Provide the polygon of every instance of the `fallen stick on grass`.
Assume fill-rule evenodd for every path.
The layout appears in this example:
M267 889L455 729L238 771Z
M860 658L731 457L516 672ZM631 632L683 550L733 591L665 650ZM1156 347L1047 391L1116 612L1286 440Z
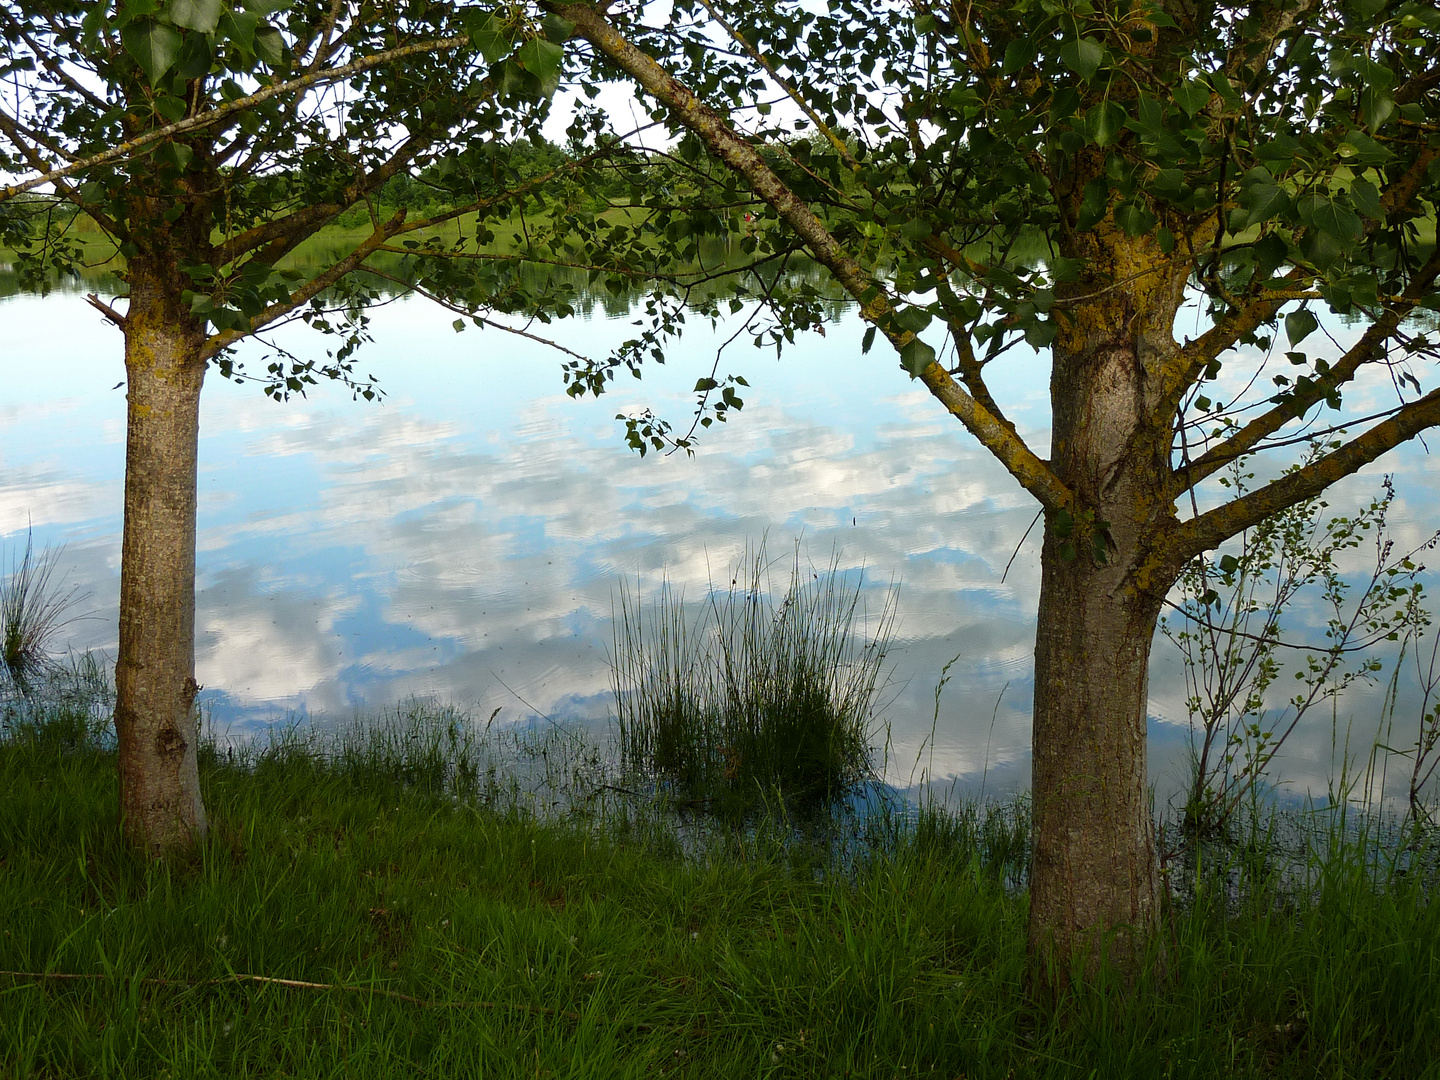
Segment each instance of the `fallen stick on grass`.
M528 1004L482 1001L435 1001L380 987L346 984L334 984L234 972L230 975L204 980L184 980L159 977L143 977L138 980L146 984L192 988L229 983L251 982L304 990L330 990L383 996L424 1007L447 1008L469 1008L520 1011L581 1021L584 1017L578 1012ZM47 980L104 980L112 977L103 973L67 973L0 970L0 976L18 979ZM635 1021L621 1021L636 1030L647 1031L656 1030L656 1025Z

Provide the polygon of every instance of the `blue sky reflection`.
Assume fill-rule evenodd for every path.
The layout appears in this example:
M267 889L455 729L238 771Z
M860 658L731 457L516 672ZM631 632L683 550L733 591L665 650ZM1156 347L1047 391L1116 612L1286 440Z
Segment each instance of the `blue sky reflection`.
M555 352L495 331L456 333L432 307L402 301L379 310L359 366L379 377L388 394L382 405L353 402L335 386L282 406L212 375L206 389L201 446L197 672L217 721L243 734L300 712L336 717L419 694L518 720L537 710L600 722L606 717L611 606L622 577L652 588L664 576L696 600L764 535L782 580L793 540L820 566L838 549L843 567L865 568L873 614L892 580L901 583L894 679L886 691L890 779L904 786L912 776L959 777L966 789L1009 790L1026 784L1039 529L1000 576L1035 513L1031 499L881 351L862 358L852 317L800 342L781 360L737 343L719 365L750 380L744 411L706 433L695 457L637 457L623 446L614 413L645 403L677 422L689 414L693 381L709 372L720 337L698 326L642 383L624 379L600 401L566 398ZM113 650L118 572L124 407L119 337L75 294L0 300L0 352L9 390L0 412L0 534L11 551L31 522L38 542L67 543L63 566L91 595L95 618L73 626L73 647ZM1371 495L1383 470L1398 472L1397 541L1418 543L1440 520L1435 482L1422 449L1410 448L1341 487L1329 500L1337 509ZM1183 774L1186 719L1179 665L1161 642L1152 675L1152 769L1164 792ZM993 388L1036 448L1048 445L1048 391L1038 359L1017 358ZM1332 742L1329 722L1298 737L1285 769L1297 785L1324 790ZM570 347L599 354L632 332L628 321L597 318L547 328ZM943 665L958 654L933 730L935 687ZM309 331L291 331L283 344L300 353L324 347ZM1345 708L1373 717L1377 693L1353 695Z

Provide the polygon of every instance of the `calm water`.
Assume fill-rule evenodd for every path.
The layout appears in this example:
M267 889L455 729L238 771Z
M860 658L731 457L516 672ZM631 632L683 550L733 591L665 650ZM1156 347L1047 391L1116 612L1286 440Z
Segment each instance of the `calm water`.
M869 610L878 614L890 582L899 582L899 629L883 716L889 727L889 779L903 788L926 772L967 792L1012 790L1027 783L1034 621L1038 583L1038 530L1020 544L1036 508L1015 483L879 350L863 358L853 316L775 357L740 342L728 347L719 369L743 372L751 383L743 413L705 435L696 456L636 456L622 445L616 412L646 404L677 422L690 412L689 386L708 372L728 331L693 330L664 366L596 401L564 396L557 353L498 331L453 333L449 316L420 302L397 302L374 312L375 341L360 359L389 392L382 405L352 402L338 387L321 387L307 399L279 405L211 374L204 401L201 442L197 670L216 723L237 736L298 714L335 718L418 694L462 704L505 721L543 714L602 725L609 709L608 668L612 605L623 577L652 588L665 576L698 599L710 581L724 582L747 544L766 536L782 581L794 541L819 566L837 549L843 566L865 571ZM124 415L120 337L75 294L0 299L0 540L12 555L30 524L38 543L66 544L61 566L88 594L93 617L69 627L72 648L115 650ZM1382 470L1398 475L1392 531L1400 544L1418 543L1440 524L1440 493L1425 449L1414 445L1335 491L1331 507L1347 512L1375 491ZM1188 735L1180 665L1163 641L1158 645L1151 686L1152 769L1162 796L1183 777ZM1017 360L994 389L1034 446L1048 446L1048 392L1038 360ZM1329 713L1296 735L1280 774L1298 791L1323 792L1336 754ZM545 329L570 347L597 356L634 331L629 321L598 315ZM1368 749L1380 701L1379 688L1350 693L1334 719ZM279 339L301 355L324 348L324 339L298 329ZM1359 411L1386 400L1378 383L1355 397ZM934 697L942 666L958 655L937 712Z

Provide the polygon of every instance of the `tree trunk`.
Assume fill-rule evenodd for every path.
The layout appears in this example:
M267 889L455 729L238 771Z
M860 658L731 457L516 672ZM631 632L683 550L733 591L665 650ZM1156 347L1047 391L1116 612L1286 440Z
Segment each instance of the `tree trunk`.
M1029 939L1034 974L1052 992L1076 974L1093 975L1104 958L1133 973L1157 925L1161 897L1146 753L1148 662L1160 607L1179 570L1164 548L1177 522L1170 484L1173 409L1161 402L1161 369L1177 352L1172 330L1188 273L1188 263L1166 260L1150 238L1129 238L1108 219L1087 232L1070 235L1068 255L1086 268L1060 295L1066 305L1052 353L1052 468L1076 496L1073 511L1047 513L1036 643L1032 781L1033 817ZM1081 170L1071 175L1075 204L1093 172Z
M1045 542L1036 645L1032 776L1033 848L1029 924L1030 951L1042 983L1053 988L1065 983L1072 963L1092 974L1103 955L1125 969L1138 959L1157 922L1159 899L1153 816L1147 781L1146 725L1147 668L1159 604L1116 588L1124 567L1096 567L1084 551L1067 561L1057 551L1064 542L1051 528Z
M198 719L194 704L198 688L194 675L195 559L199 403L206 363L199 359L204 330L179 304L180 289L164 270L139 257L129 264L130 306L124 323L128 418L115 720L118 739L121 825L128 842L155 857L196 844L206 836L207 822L200 794L197 767Z

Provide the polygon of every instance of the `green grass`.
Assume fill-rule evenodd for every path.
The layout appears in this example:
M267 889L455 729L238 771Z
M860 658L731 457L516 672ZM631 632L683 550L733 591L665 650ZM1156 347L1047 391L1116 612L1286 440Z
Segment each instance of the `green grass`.
M537 759L558 756L579 785L548 819L524 810L526 787L480 769L467 781L446 754L483 762L489 738L451 711L413 708L328 740L290 735L238 755L209 747L201 771L213 837L194 857L166 866L135 857L117 839L114 758L105 748L103 719L70 701L8 729L0 757L0 970L0 1002L0 1076L886 1077L1416 1077L1440 1075L1440 917L1430 899L1434 870L1395 875L1364 842L1334 843L1300 875L1232 874L1220 863L1173 913L1165 934L1168 979L1147 975L1133 991L1086 989L1045 1013L1024 999L1023 813L927 813L913 828L880 819L843 865L784 841L785 830L710 831L701 842L624 799L603 807L553 739L529 744Z

